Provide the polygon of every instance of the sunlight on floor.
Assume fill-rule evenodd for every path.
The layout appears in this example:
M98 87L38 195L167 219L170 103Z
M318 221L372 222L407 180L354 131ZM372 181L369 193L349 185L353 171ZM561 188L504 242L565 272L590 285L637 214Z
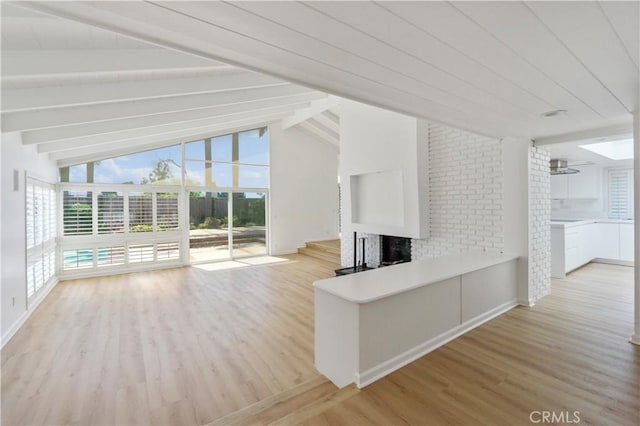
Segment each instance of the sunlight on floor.
M230 261L216 262L192 266L196 268L208 271L213 271L229 269L246 267L250 266L263 265L289 261L289 259L271 256L262 256L258 257L254 257L245 259Z

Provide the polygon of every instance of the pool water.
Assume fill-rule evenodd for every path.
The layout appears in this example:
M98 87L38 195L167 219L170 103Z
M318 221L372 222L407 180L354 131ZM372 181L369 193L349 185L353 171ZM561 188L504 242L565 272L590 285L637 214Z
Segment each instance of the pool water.
M64 251L64 264L69 265L87 263L93 263L93 250L89 249L82 249L78 250ZM109 255L110 249L98 249L98 260L102 260L106 259Z

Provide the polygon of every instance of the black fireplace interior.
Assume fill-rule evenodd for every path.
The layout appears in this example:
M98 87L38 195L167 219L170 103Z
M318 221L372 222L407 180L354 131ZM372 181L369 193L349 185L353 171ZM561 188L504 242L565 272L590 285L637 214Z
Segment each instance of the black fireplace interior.
M400 237L381 235L380 238L380 266L386 266L400 263L409 262L411 261L411 238Z

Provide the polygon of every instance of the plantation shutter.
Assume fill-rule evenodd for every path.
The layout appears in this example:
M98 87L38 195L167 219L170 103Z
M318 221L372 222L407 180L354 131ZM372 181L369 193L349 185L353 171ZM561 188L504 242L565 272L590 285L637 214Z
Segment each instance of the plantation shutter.
M632 184L633 174L631 169L625 169L621 170L609 170L609 217L613 219L628 219L633 218L633 203Z
M38 291L54 280L56 259L55 249L56 227L56 193L54 185L43 182L31 177L27 177L26 191L25 195L27 256L26 257L26 281L27 299L29 303Z

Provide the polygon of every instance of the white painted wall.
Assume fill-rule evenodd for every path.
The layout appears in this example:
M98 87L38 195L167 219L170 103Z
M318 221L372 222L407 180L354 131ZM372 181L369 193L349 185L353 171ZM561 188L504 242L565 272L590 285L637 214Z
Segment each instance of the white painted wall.
M269 125L270 145L270 236L269 241L271 254L282 254L294 252L308 241L337 239L339 223L339 199L337 179L338 173L338 148L312 135L301 131L294 127L283 131L279 122Z
M531 145L531 140L520 138L505 138L502 142L502 166L504 179L503 200L504 252L519 255L518 264L518 299L521 304L529 305L529 223L528 219L529 201L528 193L529 177L529 149Z
M0 256L3 267L1 273L1 322L2 342L5 343L6 338L27 315L25 263L26 250L25 231L25 177L27 172L33 176L52 183L57 182L58 172L56 164L44 155L37 153L35 146L23 146L19 132L2 134L2 140L0 145L2 165L1 170L1 230L1 249ZM13 171L18 169L20 178L19 191L13 191Z
M343 236L354 231L406 237L425 238L428 234L428 146L424 141L426 137L426 122L405 115L343 99L340 103L340 173L342 189ZM375 185L368 194L372 197L355 197L365 206L360 206L360 211L375 210L375 214L364 214L352 211L352 195L363 190L352 190L353 177L358 175L383 176L383 179L372 178L368 180L361 180Z

